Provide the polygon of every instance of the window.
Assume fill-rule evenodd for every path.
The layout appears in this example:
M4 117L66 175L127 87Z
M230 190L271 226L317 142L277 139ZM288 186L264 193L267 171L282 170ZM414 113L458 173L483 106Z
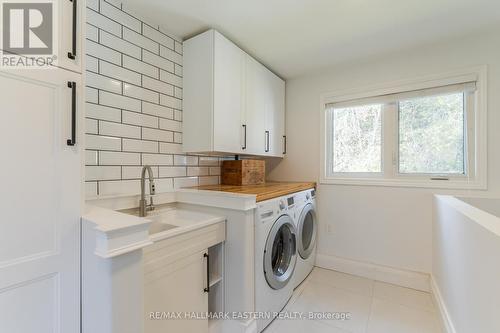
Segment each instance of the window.
M486 144L484 104L485 96L483 89L485 84L484 71L480 70L474 73L470 73L451 78L445 77L433 80L427 79L380 89L373 92L357 92L345 95L324 96L322 162L322 183L328 183L434 187L453 188L484 188L486 183L486 160L484 155Z

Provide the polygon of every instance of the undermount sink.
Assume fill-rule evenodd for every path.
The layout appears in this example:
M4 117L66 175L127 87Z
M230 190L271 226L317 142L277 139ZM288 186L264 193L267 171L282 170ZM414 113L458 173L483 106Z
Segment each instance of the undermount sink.
M160 222L152 222L149 229L149 233L150 235L162 232L173 229L179 227L177 226L176 226Z

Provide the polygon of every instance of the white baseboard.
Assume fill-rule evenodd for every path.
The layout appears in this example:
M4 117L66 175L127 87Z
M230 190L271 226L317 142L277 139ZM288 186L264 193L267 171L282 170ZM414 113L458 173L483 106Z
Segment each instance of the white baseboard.
M431 285L432 293L435 303L437 306L442 320L442 324L443 332L448 333L456 333L456 331L444 301L440 290L432 274L430 280Z
M324 255L318 253L316 259L316 266L323 268L330 269L379 281L427 292L431 292L429 274L394 268L342 258L334 256Z

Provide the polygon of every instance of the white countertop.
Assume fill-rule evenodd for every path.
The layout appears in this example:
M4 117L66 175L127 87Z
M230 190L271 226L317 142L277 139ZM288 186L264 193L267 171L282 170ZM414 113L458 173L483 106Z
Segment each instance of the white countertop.
M136 250L152 244L157 241L170 238L214 224L226 221L226 217L219 216L183 209L177 209L170 204L157 206L154 211L149 211L146 217L139 217L137 208L116 211L111 209L87 205L85 213L82 217L82 223L87 223L91 225L96 234L96 245L95 254L104 258L110 258Z

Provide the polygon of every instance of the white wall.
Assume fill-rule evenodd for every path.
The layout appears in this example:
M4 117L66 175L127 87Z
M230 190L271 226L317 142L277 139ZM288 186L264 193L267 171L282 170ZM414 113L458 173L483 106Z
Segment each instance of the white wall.
M497 29L482 34L389 55L364 62L347 64L287 81L287 91L286 130L288 138L288 153L285 159L274 168L268 177L274 180L319 180L319 142L320 93L349 88L367 86L444 72L469 66L488 64L488 107L489 171L488 184L490 193L500 194L500 131L498 127L500 123L500 47ZM318 198L320 228L318 253L422 272L430 272L432 265L432 194L436 192L445 193L451 192L423 189L358 186L319 185ZM332 224L333 232L328 234L325 227L328 222Z
M440 196L435 198L435 203L433 239L433 270L434 288L439 304L443 309L445 321L448 325L454 327L449 332L461 333L478 332L500 332L500 321L498 317L500 310L500 266L497 261L500 254L499 218L486 213L452 197ZM490 205L493 201L486 199L472 199L477 206ZM500 200L496 200L497 208Z

